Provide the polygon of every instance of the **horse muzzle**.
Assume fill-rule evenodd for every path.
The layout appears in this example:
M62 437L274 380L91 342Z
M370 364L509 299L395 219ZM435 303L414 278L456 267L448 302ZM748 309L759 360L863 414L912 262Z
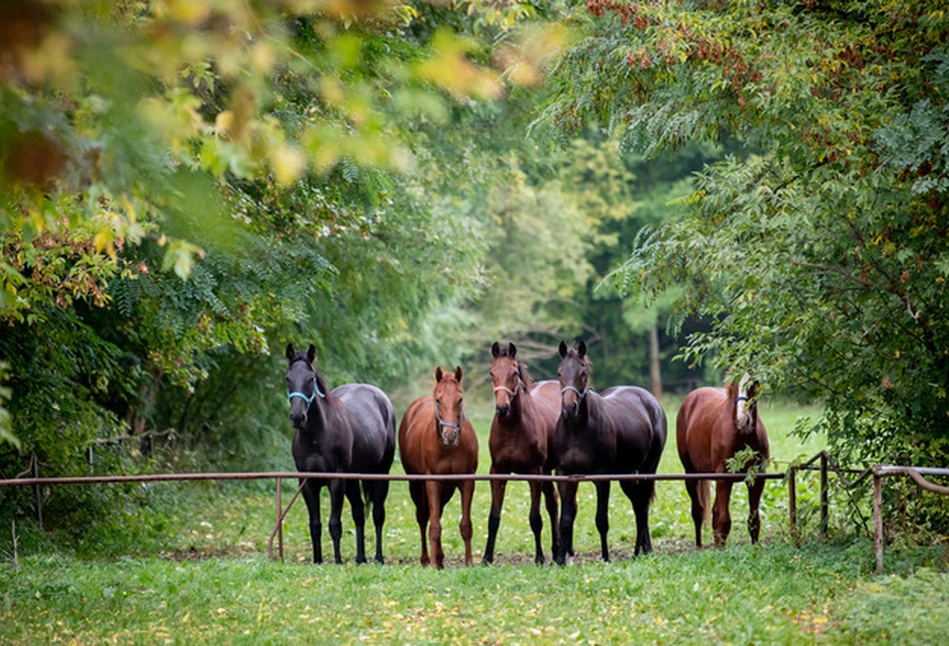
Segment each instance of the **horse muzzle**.
M443 428L440 433L443 444L450 447L458 446L460 437L460 431L456 429L449 429L447 430Z
M304 412L291 412L290 416L290 420L294 428L298 430L302 430L305 428L307 420L307 414Z
M562 416L567 419L573 419L577 417L579 412L579 402L575 402L571 403L562 403Z
M503 405L496 405L496 413L498 417L505 418L509 417L511 414L511 404L507 404Z

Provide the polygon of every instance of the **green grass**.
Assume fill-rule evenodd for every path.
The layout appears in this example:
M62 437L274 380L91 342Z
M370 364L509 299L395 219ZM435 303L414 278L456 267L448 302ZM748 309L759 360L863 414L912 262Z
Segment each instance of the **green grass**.
M405 483L393 483L387 507L386 567L353 565L354 533L347 505L344 517L343 566L311 566L306 509L300 500L289 513L284 530L286 563L267 562L266 542L274 521L274 483L159 484L112 520L113 534L92 533L86 542L66 549L54 531L42 541L21 541L18 572L13 572L10 540L0 535L0 643L121 641L133 643L400 642L527 643L568 642L735 642L798 643L933 642L945 637L949 618L949 552L944 548L887 548L888 577L872 576L872 548L867 538L815 542L813 521L806 527L803 548L793 548L787 539L787 489L782 482L768 482L763 502L762 545L750 546L743 520L748 510L743 486L736 486L732 500L733 529L727 549L694 551L688 501L682 482L660 482L650 522L656 554L629 561L636 529L628 502L615 485L611 498L611 563L599 563L593 485L582 483L576 532L577 562L565 568L533 566L526 483L509 483L494 567L461 568L463 546L457 528L458 496L446 508L444 536L446 571L418 567L419 537ZM803 445L789 434L799 416L814 412L786 405L762 406L775 457L781 464L823 448L819 437ZM473 508L475 562L483 551L490 498L488 485L478 484ZM489 470L487 405L469 409L481 439L480 473ZM816 505L816 477L802 481L798 495L802 514ZM673 433L667 444L660 472L680 472ZM665 401L672 427L678 401ZM26 520L20 530L27 538L37 535ZM329 537L323 534L324 555L332 554ZM549 527L545 517L544 546L549 554ZM285 483L284 501L295 491L294 483ZM329 501L323 496L324 522Z
M172 643L399 642L524 643L757 642L774 643L898 641L927 642L944 634L949 621L949 575L931 570L913 580L896 577L866 578L864 552L868 544L850 548L811 546L798 550L784 544L652 556L615 564L594 563L563 568L527 566L459 568L437 571L412 565L319 567L269 563L261 557L176 562L162 559L78 562L37 556L24 560L21 571L0 581L0 643L74 642Z

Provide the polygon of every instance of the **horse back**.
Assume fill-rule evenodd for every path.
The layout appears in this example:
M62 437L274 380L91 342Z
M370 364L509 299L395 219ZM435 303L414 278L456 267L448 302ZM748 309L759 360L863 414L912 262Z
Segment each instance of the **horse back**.
M667 419L663 408L652 394L647 390L637 386L613 386L600 393L603 404L603 413L608 419L608 424L616 431L616 458L617 466L626 469L649 473L656 471L667 437Z
M732 407L725 388L704 387L691 391L683 401L677 416L676 432L678 452L686 472L704 472L708 473L724 471L726 459L734 454L738 440L738 434L732 418ZM763 424L759 417L758 426L763 429Z
M395 447L395 414L390 400L382 390L370 384L347 384L336 388L333 392L343 404L352 432L352 457L351 472L367 472L388 473L394 457Z

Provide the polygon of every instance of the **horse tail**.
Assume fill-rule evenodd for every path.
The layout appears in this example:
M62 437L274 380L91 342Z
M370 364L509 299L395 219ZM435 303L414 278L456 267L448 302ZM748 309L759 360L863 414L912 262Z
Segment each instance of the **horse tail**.
M703 525L707 525L709 523L710 515L710 480L699 480L697 483L697 496L703 511L703 516L702 521Z

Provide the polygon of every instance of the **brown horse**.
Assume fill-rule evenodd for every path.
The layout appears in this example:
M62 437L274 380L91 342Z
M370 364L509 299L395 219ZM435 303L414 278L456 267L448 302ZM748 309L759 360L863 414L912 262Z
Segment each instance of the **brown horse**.
M726 473L726 461L740 451L751 447L757 454L755 465L766 464L770 458L769 443L764 424L758 415L757 406L759 384L746 373L737 385L730 383L724 388L703 387L690 392L683 401L677 417L677 436L678 452L686 473ZM731 528L729 502L733 481L718 480L712 518L715 546L723 547ZM692 517L695 524L696 546L702 547L702 524L708 518L710 494L708 480L686 481L687 490L692 502ZM748 485L750 511L747 523L753 544L757 542L760 528L759 507L765 480L757 479Z
M399 447L402 464L407 474L473 474L477 471L478 445L475 431L463 413L462 369L458 366L454 374L442 371L439 366L435 372L435 385L433 395L417 399L410 405L402 419L399 430ZM430 562L424 527L430 522L428 537L431 543L431 562L438 568L443 568L444 556L441 544L441 514L457 487L461 492L462 516L460 530L465 546L465 564L472 565L471 539L472 535L471 506L475 484L474 480L459 481L413 481L409 483L410 493L415 505L421 540L421 564L426 567Z
M492 347L493 361L491 375L496 405L496 411L491 428L489 442L492 463L489 473L550 474L555 467L553 441L560 410L558 381L544 381L534 385L524 364L516 359L516 347L512 342L504 349L496 341ZM543 491L551 524L552 554L557 554L559 538L556 492L552 482L541 483L531 481L530 485L531 501L529 521L535 540L535 562L542 565L544 558L541 542L542 520L540 510L540 498ZM504 496L506 481L491 481L492 501L488 524L488 536L483 562L492 563Z

